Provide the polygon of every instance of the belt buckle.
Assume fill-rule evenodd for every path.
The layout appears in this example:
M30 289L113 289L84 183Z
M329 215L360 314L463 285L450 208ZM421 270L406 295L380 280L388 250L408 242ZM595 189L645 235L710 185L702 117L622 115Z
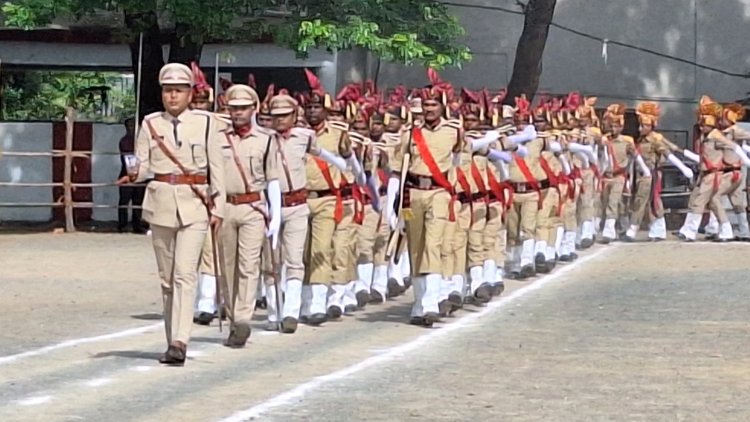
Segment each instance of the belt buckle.
M527 187L526 184L518 184L516 188L516 191L519 193L524 193L527 191Z
M319 197L317 192L315 191L310 191L308 194L309 198L313 199L317 199Z
M400 211L400 215L401 215L404 221L409 221L411 220L415 217L411 208L402 208Z
M431 179L424 177L420 176L418 180L419 182L419 188L423 190L427 190L428 189L432 186Z

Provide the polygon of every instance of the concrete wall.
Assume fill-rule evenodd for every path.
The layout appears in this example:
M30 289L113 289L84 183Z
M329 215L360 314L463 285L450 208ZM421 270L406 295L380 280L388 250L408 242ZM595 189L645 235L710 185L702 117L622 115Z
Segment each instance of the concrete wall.
M578 90L587 95L597 95L602 106L614 101L624 101L631 106L641 100L659 100L663 109L662 130L689 130L694 120L694 103L704 93L723 101L729 101L744 97L750 89L750 79L727 76L636 50L609 45L607 64L602 57L602 43L552 27L545 51L540 91L559 93ZM737 73L750 73L750 55L745 45L750 29L750 0L558 0L553 22L593 35L641 47ZM474 60L461 70L451 69L440 72L442 76L458 86L500 88L506 86L511 76L516 47L523 25L524 16L491 10L451 6L467 30L467 41L474 53ZM421 86L428 82L423 68L382 63L378 80L381 86L391 87L401 82L411 86ZM340 85L359 75L374 76L373 66L361 66L356 70L356 63L345 63L342 58L339 63ZM518 10L515 0L451 0L466 5L480 5Z
M13 157L3 156L1 152L49 152L52 148L52 125L48 123L2 123L0 129L0 182L48 183L52 182L52 157ZM51 187L12 187L0 186L0 203L49 203L53 202ZM12 208L0 207L0 220L47 221L51 218L51 210L47 208Z
M92 132L94 154L92 158L91 179L93 183L111 183L115 181L120 169L119 155L110 154L118 151L118 141L124 134L124 127L119 124L94 124ZM32 152L49 152L52 148L52 123L0 123L0 146L3 151ZM52 170L52 159L48 157L4 157L0 151L0 182L51 183L53 179ZM52 187L10 187L0 186L0 203L49 203L53 202ZM30 208L12 208L0 207L0 220L13 221L50 221L51 213L49 208L36 207ZM118 201L118 189L114 186L93 188L93 199L96 204L116 205ZM93 219L99 221L115 221L117 217L116 209L93 209ZM104 152L108 154L96 154Z

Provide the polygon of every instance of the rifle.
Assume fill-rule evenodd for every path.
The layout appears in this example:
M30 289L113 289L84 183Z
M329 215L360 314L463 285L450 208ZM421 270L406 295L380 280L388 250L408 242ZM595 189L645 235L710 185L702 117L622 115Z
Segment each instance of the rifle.
M404 230L397 226L397 229L391 232L386 249L386 261L390 261L392 256L394 259L394 263L398 264L400 259L403 243L405 236ZM406 179L410 163L410 153L406 153L403 158L400 176L400 187L398 199L398 205L395 211L400 221L403 219L403 205L405 190Z
M233 310L234 301L225 296L227 292L221 286L228 286L225 271L226 268L221 237L218 232L219 228L210 228L212 253L216 283L216 288L215 303L218 311L220 332L223 332L222 313L224 307L230 308L228 314L231 321L235 320ZM237 296L237 286L235 286L232 293L233 299Z
M282 256L281 249L281 243L278 244L276 250L272 249L273 241L269 238L270 255L271 253L272 272L274 276L274 283L277 324L277 329L280 333L282 330L282 321L281 298L282 292L280 286L282 275L282 267L280 261Z

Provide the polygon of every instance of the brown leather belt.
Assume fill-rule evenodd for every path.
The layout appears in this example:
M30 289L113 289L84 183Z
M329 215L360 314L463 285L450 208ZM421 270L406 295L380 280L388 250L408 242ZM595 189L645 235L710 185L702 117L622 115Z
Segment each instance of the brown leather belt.
M482 201L485 199L486 195L482 194L481 192L472 194L470 195L465 192L461 192L456 195L460 203L465 204Z
M316 199L331 196L335 196L334 190L329 189L323 190L313 190L307 191L308 198L312 199ZM353 190L351 185L349 184L341 187L340 192L343 200L351 199Z
M407 187L422 190L430 190L439 189L442 187L430 176L425 176L417 175L412 173L408 173L406 177L405 183ZM445 172L444 174L447 180L447 175Z
M250 193L231 195L227 195L227 202L233 205L248 204L256 202L261 200L260 192L250 192Z
M534 186L526 182L517 183L515 182L510 182L515 194L520 194L534 192L535 190ZM546 189L550 187L550 182L546 179L537 182L539 189Z
M308 193L306 189L297 190L282 194L282 207L292 207L306 203L308 197Z
M207 184L208 180L206 176L198 174L184 174L180 175L174 174L157 174L153 177L155 181L166 183L174 185L194 185Z

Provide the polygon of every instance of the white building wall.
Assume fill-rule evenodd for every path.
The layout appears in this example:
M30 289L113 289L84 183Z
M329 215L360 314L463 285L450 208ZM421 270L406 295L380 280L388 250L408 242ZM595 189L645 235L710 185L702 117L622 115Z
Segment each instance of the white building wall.
M118 124L94 124L92 148L94 152L92 159L91 173L92 183L113 183L118 177L121 165L119 155L112 154L119 152L119 140L125 133L124 125ZM118 187L113 186L93 188L93 200L95 204L117 205L119 198ZM97 221L117 221L117 208L94 208L92 218Z

